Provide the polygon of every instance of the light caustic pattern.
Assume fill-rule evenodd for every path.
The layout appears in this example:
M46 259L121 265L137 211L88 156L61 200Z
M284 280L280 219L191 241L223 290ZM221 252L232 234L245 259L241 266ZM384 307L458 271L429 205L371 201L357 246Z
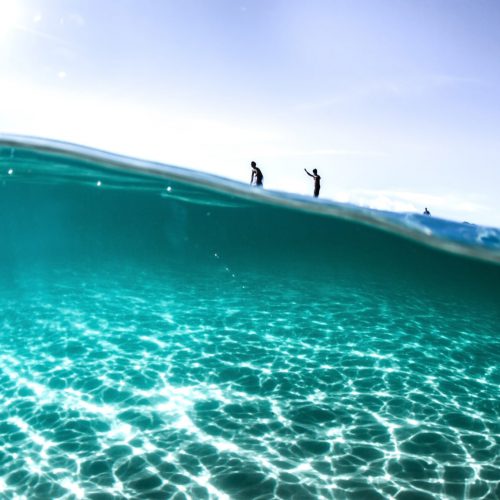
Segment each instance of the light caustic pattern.
M49 280L32 277L2 293L0 382L0 496L8 498L263 498L492 498L499 494L499 350L495 339L497 324L486 312L463 315L462 307L418 298L389 297L344 284L324 286L288 279L261 282L257 279L214 275L192 281L134 271L102 275L73 272L54 272Z

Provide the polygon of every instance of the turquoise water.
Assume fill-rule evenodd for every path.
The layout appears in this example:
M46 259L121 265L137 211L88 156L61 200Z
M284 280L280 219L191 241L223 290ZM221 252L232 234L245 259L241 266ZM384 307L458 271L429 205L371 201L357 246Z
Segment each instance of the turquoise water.
M0 143L0 347L0 498L129 498L354 498L358 499L495 498L500 497L500 363L500 231L411 215L389 214L262 191L201 174L45 141L5 138Z

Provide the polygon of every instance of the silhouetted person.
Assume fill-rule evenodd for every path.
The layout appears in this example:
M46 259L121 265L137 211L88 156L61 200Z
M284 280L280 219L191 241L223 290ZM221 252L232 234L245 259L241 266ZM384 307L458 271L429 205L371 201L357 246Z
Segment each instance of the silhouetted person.
M305 171L309 176L314 178L314 197L318 197L319 196L320 188L320 182L321 178L318 174L317 169L313 169L312 174L307 171L308 170L304 168Z
M427 208L426 206L425 209L423 213L424 215L428 215L430 216L431 214Z
M254 185L254 178L255 180L255 185L258 186L263 187L263 175L261 170L256 166L256 162L252 160L251 165L252 170L251 179L251 185Z

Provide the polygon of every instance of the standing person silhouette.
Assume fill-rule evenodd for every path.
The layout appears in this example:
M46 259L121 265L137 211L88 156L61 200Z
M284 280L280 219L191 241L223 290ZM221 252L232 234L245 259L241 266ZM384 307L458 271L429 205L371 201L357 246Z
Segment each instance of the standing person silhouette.
M313 169L312 174L307 171L308 170L304 168L306 174L313 178L315 183L314 186L314 197L318 197L319 196L320 188L320 182L321 178L318 173L317 169Z
M428 210L426 206L425 209L423 213L424 215L428 215L430 216L431 214L429 210Z
M256 186L263 187L263 175L261 170L256 166L256 162L252 160L251 165L252 171L250 184ZM255 178L255 182L254 184L254 180Z

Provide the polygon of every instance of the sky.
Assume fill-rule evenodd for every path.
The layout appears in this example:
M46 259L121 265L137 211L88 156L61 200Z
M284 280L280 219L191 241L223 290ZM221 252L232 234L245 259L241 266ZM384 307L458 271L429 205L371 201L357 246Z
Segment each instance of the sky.
M434 216L500 227L500 0L4 0L0 0L0 132L39 136L77 143L119 153L208 172L249 183L252 159L264 171L264 188L312 195L313 182L302 170L317 168L322 178L321 197L386 210L420 212L427 206Z

